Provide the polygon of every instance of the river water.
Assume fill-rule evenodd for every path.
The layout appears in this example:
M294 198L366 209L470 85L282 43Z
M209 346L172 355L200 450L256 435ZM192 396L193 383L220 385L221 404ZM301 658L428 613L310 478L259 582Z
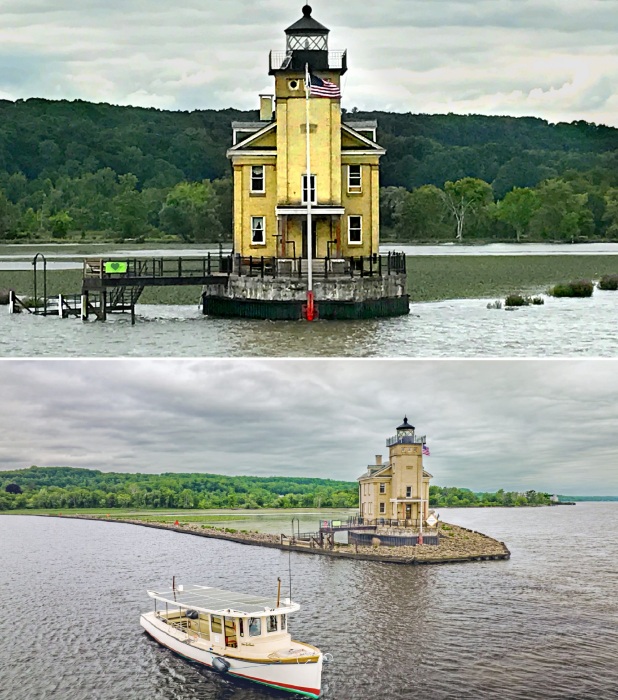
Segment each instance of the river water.
M137 305L137 324L133 328L127 315L110 316L106 323L19 314L9 315L6 307L0 307L0 356L7 357L115 357L124 356L181 357L572 357L583 356L614 357L618 355L616 336L616 292L596 290L591 299L546 299L544 306L531 306L510 311L486 308L491 299L451 300L411 304L409 316L358 321L277 322L206 318L196 306Z
M260 593L275 592L277 575L288 585L288 556L292 570L293 598L301 603L301 611L290 620L293 637L315 644L335 657L324 673L330 700L445 699L616 698L618 683L618 604L616 582L618 503L585 503L574 507L440 511L443 519L480 530L506 541L512 552L510 561L419 567L338 560L283 552L121 524L0 515L0 700L266 700L290 696L261 687L243 684L195 667L150 640L139 628L139 612L151 609L145 588L169 585L173 574L182 582L196 582Z

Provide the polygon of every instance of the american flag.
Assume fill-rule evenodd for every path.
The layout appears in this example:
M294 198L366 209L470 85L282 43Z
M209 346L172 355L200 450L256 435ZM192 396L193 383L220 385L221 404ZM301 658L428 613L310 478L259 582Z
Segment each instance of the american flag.
M430 456L430 451L427 445L423 443L422 448L422 454L426 456Z
M309 74L309 94L313 96L335 98L341 98L341 93L340 88L334 83L326 79L322 79L315 75Z

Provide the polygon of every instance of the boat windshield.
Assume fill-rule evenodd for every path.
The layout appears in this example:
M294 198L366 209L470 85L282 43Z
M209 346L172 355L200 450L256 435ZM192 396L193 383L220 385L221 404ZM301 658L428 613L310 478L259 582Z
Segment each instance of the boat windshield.
M261 636L261 618L257 617L255 618L249 618L249 636Z

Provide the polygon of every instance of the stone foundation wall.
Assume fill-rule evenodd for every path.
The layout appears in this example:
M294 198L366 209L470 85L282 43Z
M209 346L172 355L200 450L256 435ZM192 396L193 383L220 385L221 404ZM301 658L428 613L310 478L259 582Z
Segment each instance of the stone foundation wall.
M203 295L209 297L225 297L229 299L267 301L304 302L307 294L307 280L293 277L259 277L230 275L227 285L206 285L203 290ZM314 293L316 301L363 302L376 299L402 297L407 295L406 276L402 274L394 274L381 277L338 277L326 279L321 278L314 280Z

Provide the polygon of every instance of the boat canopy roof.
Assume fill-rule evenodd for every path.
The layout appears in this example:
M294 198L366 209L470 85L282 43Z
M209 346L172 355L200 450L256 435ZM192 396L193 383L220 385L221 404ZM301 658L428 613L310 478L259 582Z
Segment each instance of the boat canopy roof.
M153 598L173 605L202 612L243 617L257 617L275 614L286 614L294 612L300 609L299 605L287 599L280 602L278 607L276 597L266 597L234 592L207 586L191 585L184 585L165 591L148 591L148 595Z

